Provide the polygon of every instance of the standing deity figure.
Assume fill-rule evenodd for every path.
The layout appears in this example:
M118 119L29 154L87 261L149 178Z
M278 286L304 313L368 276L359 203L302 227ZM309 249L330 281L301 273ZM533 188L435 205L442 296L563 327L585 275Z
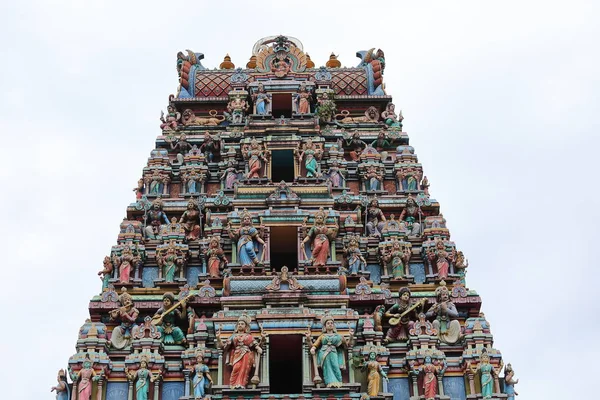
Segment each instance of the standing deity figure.
M363 365L363 369L367 369L367 382L368 380L367 389L367 394L372 397L379 395L379 390L381 386L381 380L382 376L387 382L388 378L387 375L377 360L377 353L372 350L369 354L369 360Z
M102 280L102 290L107 289L109 284L109 281L112 275L113 269L113 264L109 256L105 256L104 260L103 261L103 270L99 271L98 274L99 275L101 280Z
M402 167L396 172L396 176L399 188L403 191L416 191L420 190L420 185L419 183L421 179L422 173L420 169L407 167ZM402 165L401 163L398 165Z
M392 103L388 103L386 107L385 111L382 112L381 116L385 123L389 127L398 127L402 128L402 120L403 122L402 110L397 117L395 111L395 105Z
M162 254L162 249L157 251L156 257L158 266L162 268L162 277L166 283L173 283L175 280L176 271L177 273L184 263L183 258L172 241L167 248L166 254Z
M337 188L342 187L344 178L342 173L339 167L339 162L336 160L334 160L331 165L331 166L327 172L328 179L331 184L331 186Z
M423 191L426 196L429 196L429 188L430 186L428 178L425 176L424 175L420 185Z
M514 380L514 372L511 364L510 363L505 367L504 374L504 393L508 395L507 400L514 400L514 396L518 395L513 386L518 383L518 379Z
M437 375L443 373L444 367L433 363L432 362L431 356L427 355L425 358L424 364L419 368L424 374L423 380L423 384L424 394L425 400L435 400L437 394L438 386L438 382Z
M181 119L181 114L175 109L174 105L170 104L167 107L167 111L166 118L164 112L161 111L161 115L160 120L161 122L160 127L163 131L176 130Z
M367 183L367 191L376 191L383 190L383 175L378 167L373 165L374 166L368 166L365 175L365 179Z
M266 151L263 151L261 146L256 139L252 139L249 147L246 143L242 149L243 156L248 162L248 171L246 175L247 179L257 178L261 178L264 173L263 168L263 163L267 163L267 155Z
M210 386L213 383L209 368L204 362L204 357L202 353L198 353L196 357L196 361L195 365L191 366L189 371L193 374L192 385L192 391L194 399L205 399L206 388Z
M409 261L412 254L411 249L409 245L402 246L400 242L395 239L392 243L392 247L388 255L384 256L384 261L391 264L392 270L391 272L394 279L403 278L410 274L409 265Z
M233 161L229 161L226 168L219 179L223 182L224 189L233 189L235 184L238 180L238 175L241 171L237 170Z
M360 138L360 134L356 129L352 134L350 139L345 140L345 145L349 150L349 156L352 161L358 161L361 153L366 147L366 143Z
M498 377L503 365L502 359L500 362L500 366L496 370L490 362L490 357L485 348L484 348L480 356L480 361L477 367L473 367L468 361L467 366L473 375L480 374L481 394L483 399L488 399L492 398L493 392L494 381L493 376Z
M313 344L312 341L310 330L306 332L308 344L312 344L310 351L311 355L316 356L316 364L322 371L323 380L327 387L342 387L342 370L345 369L345 363L344 348L350 347L352 338L354 331L350 328L349 336L345 337L337 333L333 316L327 314L321 318L322 329L322 333Z
M359 247L359 240L356 236L352 236L349 240L348 246L343 249L348 270L351 275L357 275L359 271L362 272L365 270L366 265L366 261L363 256Z
M304 83L300 85L300 90L298 94L298 114L306 114L310 113L310 106L311 94L307 89L305 84Z
M320 160L322 152L313 143L312 139L307 139L306 143L304 144L303 148L298 157L300 163L304 160L304 164L306 171L306 177L319 177L322 175L318 170L318 160Z
M433 319L433 326L438 332L439 338L443 343L454 344L460 340L461 336L461 329L459 321L455 319L459 316L456 306L450 299L449 292L445 282L443 280L435 291L436 297L436 303L426 312L426 318Z
M435 248L430 248L427 253L427 256L430 261L436 263L437 270L437 274L439 279L447 279L449 271L450 262L454 261L453 257L455 253L449 253L446 251L445 244L441 239L436 242Z
M230 238L237 240L237 249L239 261L242 267L252 267L260 265L264 257L265 253L264 249L265 243L259 234L258 230L253 225L250 213L245 208L241 214L241 226L236 230L232 230L231 226L229 223L226 229ZM258 249L257 244L263 245L263 249L260 261L258 257Z
M206 180L206 174L202 172L199 173L197 170L193 169L187 171L182 174L182 179L184 187L186 193L195 194L199 193L198 189L202 187L202 183Z
M420 216L422 216L422 212L420 208L413 197L409 195L406 201L406 207L402 211L399 218L400 220L405 222L406 226L409 231L409 236L419 236L421 232L421 227L420 220Z
M375 148L379 153L381 156L381 160L382 162L386 160L388 156L388 152L384 149L391 147L391 142L386 139L386 135L384 130L381 130L378 134L378 136L376 140L375 140L371 143L371 147Z
M382 211L379 207L379 203L377 199L373 198L370 202L367 211L367 215L366 217L367 221L366 225L368 236L382 238L382 231L386 220L385 216Z
M82 368L77 372L71 376L74 384L77 384L77 400L91 400L92 390L92 382L99 379L95 371L92 367L92 362L90 358L89 354L86 354L83 364Z
M159 236L161 224L163 221L165 225L171 223L162 209L163 207L163 201L159 198L154 200L152 204L152 208L148 211L147 216L149 220L149 225L145 227L145 231L144 229L146 239L156 240Z
M109 312L111 322L112 321L118 321L120 324L113 329L111 337L111 343L113 347L120 350L129 347L132 341L131 332L134 326L139 313L138 309L134 307L133 298L126 291L119 296L119 301L122 306Z
M194 148L187 140L187 136L185 134L181 134L179 138L175 144L171 141L169 142L171 150L175 150L177 153L177 161L179 165L183 164L184 160L184 155L188 152Z
M466 260L464 255L462 251L457 251L453 248L451 257L454 261L454 265L455 271L459 276L459 281L464 285L466 285L466 279L465 281L466 272L466 268L468 268L468 260Z
M239 95L231 99L227 106L227 108L230 114L231 122L235 124L240 124L244 122L244 114L248 109L248 105L245 99Z
M125 366L125 372L127 376L130 381L135 382L135 400L149 400L149 391L150 383L156 381L160 376L160 374L153 375L149 369L148 371L148 363L146 357L142 356L140 363L140 367L136 371L131 371Z
M208 249L206 249L205 253L207 257L207 270L210 277L217 278L220 276L220 272L227 267L228 261L220 244L220 236L216 235L210 238L210 240Z
M138 253L138 255L134 255L130 247L126 245L121 252L120 256L113 255L113 265L118 266L119 276L119 283L129 283L130 281L131 275L136 265L141 262L141 258Z
M136 192L136 198L137 200L141 199L144 193L144 182L143 178L140 178L137 183L136 189L135 187L132 191Z
M330 99L328 93L324 92L318 100L318 104L316 112L319 117L320 121L324 123L328 123L331 122L336 110L336 105L334 101Z
M58 385L51 387L51 392L56 392L56 400L70 400L70 392L66 374L65 370L61 369L58 373L57 378L57 384Z
M337 235L339 228L336 222L335 228L330 228L325 224L327 215L323 208L320 208L315 214L314 224L306 234L301 244L302 251L305 259L308 259L306 252L306 244L309 243L311 244L312 255L310 259L311 265L315 267L322 267L326 265L330 252L330 241L333 241ZM306 226L303 224L303 231L306 232Z
M200 147L199 150L204 152L206 158L209 162L213 162L215 160L215 156L220 156L222 147L222 141L218 134L216 134L216 138L214 137L207 131L204 135L204 141Z
M163 194L164 189L166 180L164 176L160 172L159 170L155 170L151 175L147 177L147 185L149 188L149 194L157 196Z
M176 307L174 294L170 292L166 292L163 296L163 306L157 310L152 319L152 323L157 326L157 328L161 334L161 340L165 345L180 344L186 345L186 338L181 328L176 325L177 321L186 319L181 310L186 314L186 299L181 300Z
M260 356L263 351L261 346L264 341L264 333L261 337L261 341L256 340L250 333L250 326L251 320L248 315L242 314L238 320L233 334L225 340L222 339L220 329L217 331L217 344L225 352L229 351L226 363L232 367L229 385L231 389L242 389L246 388L252 372L252 367L255 367L254 377L252 379L252 384L258 384L259 380L257 374L260 361Z
M202 215L199 209L197 201L190 199L187 205L187 209L182 215L179 221L182 226L185 232L186 238L189 241L198 239L200 237L201 217Z
M263 115L267 115L267 103L270 101L262 83L258 83L258 90L256 94L253 94L254 103L255 103L256 114Z
M416 319L416 311L410 308L411 291L406 287L404 287L399 290L399 298L398 303L394 304L384 314L385 317L390 318L389 322L390 326L386 334L386 338L384 340L385 344L398 341L404 341L408 340L408 334L414 323L410 318Z

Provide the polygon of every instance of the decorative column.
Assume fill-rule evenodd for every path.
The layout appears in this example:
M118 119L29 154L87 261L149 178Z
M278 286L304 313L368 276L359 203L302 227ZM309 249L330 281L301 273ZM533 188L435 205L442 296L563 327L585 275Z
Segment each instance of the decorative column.
M443 381L443 376L441 375L437 375L438 385L438 392L440 396L444 396Z
M303 350L303 364L302 362L303 370L303 386L310 386L312 385L310 377L310 365L309 350L306 337L303 337L302 352Z
M418 398L419 396L418 379L417 381L418 376L416 374L412 373L411 375L413 390L413 396Z
M154 395L153 399L157 400L158 398L159 400L160 388L160 383L162 379L156 379L154 383ZM189 385L188 386L189 388Z
M501 393L500 388L498 374L494 374L494 382L495 392L493 393Z
M223 385L223 353L222 349L218 349L218 365L217 380L217 384L219 385Z
M102 400L103 390L103 384L104 378L101 374L97 382L97 394L96 399L98 400Z
M347 355L347 363L349 374L349 382L351 383L355 383L355 370L352 366L352 360L353 350L350 348L348 348Z
M190 371L189 369L185 369L183 370L184 378L184 396L190 396Z
M471 395L475 395L476 394L474 380L474 376L472 373L468 373L469 386Z
M388 393L388 380L386 379L382 379L382 381L383 389L382 387L383 393ZM382 369L386 374L387 375L389 371L389 367L385 366L387 367L382 367Z
M270 339L267 335L266 344L261 357L262 358L261 363L261 381L263 385L270 386L270 381L269 366L265 360L269 360L270 346Z
M128 400L133 400L133 382L132 380L128 380Z
M71 400L73 400L77 399L77 392L78 394L77 387L77 381L73 382L71 398Z

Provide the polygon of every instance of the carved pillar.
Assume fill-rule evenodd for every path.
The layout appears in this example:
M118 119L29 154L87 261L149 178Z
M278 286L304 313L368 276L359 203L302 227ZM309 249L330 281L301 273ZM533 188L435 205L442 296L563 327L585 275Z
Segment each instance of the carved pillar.
M97 394L96 399L98 400L102 400L103 394L103 380L104 382L103 376L100 376L98 381L97 382Z
M426 255L426 261L428 266L429 274L429 275L433 275L434 272L433 271L432 262L430 258L429 258L427 254Z
M413 373L414 374L411 374L413 390L413 396L418 397L419 395L418 380L418 376Z
M133 400L133 382L134 381L130 380L128 382L128 400Z
M302 363L303 369L303 386L311 386L312 384L310 377L310 363L309 350L307 341L306 337L303 337L302 352L303 350L303 365Z
M498 374L494 374L494 384L495 392L493 393L501 393L500 388L498 376Z
M77 387L77 381L73 382L72 392L71 396L71 400L76 400L78 396L76 395L78 394Z
M269 386L270 384L269 366L267 362L269 360L270 346L270 342L269 337L267 337L265 347L261 356L262 360L261 361L261 382L265 385Z
M443 381L443 376L439 375L437 375L438 385L438 392L440 396L444 396Z
M474 376L472 373L468 373L469 386L471 395L475 395L476 394L474 380Z
M352 366L352 361L353 353L352 348L349 347L347 351L347 363L349 374L349 382L351 383L355 383L355 372L353 367Z
M159 398L160 390L160 384L161 380L159 379L157 379L154 383L154 395L153 399L156 400L160 399ZM188 387L189 389L189 384Z
M386 379L382 379L382 384L383 388L382 389L383 393L388 393L388 380ZM389 367L385 366L387 367L382 367L382 369L386 374L387 375L389 371Z
M218 352L218 365L217 384L219 385L223 385L223 350L219 349Z
M184 387L184 396L190 396L190 371L189 369L185 369L183 370L184 378L184 382L185 380Z

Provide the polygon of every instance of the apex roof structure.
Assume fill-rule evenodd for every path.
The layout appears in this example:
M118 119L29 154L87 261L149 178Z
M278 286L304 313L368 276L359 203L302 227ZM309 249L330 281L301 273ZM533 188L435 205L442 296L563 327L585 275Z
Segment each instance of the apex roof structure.
M358 66L344 69L333 53L325 66L316 68L298 39L276 35L256 41L246 68L236 68L228 54L217 70L209 70L202 65L203 54L187 50L177 54L178 89L161 117L160 132L135 191L137 197L127 208L117 239L103 263L101 292L89 301L90 318L82 327L68 370L59 372L56 398L69 400L286 399L514 399L516 381L509 363L501 379L502 355L493 345L493 338L477 292L467 288L465 276L468 263L451 238L438 202L430 196L430 187L397 111L384 86L385 59L383 50L357 51Z

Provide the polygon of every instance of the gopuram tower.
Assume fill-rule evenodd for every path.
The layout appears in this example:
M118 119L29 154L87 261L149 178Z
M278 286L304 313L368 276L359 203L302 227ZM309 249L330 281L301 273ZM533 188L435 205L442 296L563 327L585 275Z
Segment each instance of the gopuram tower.
M430 196L429 182L402 126L403 117L384 90L385 60L383 50L357 51L358 66L344 69L333 53L325 66L316 68L298 39L276 35L257 41L245 68L236 68L228 55L215 71L202 66L203 54L187 50L176 55L179 86L160 119L161 131L135 190L135 199L127 208L116 242L103 262L101 291L89 301L90 317L80 329L75 354L69 359L67 371L60 371L55 391L60 400L315 399L514 399L516 378L494 345L490 325L481 311L481 297L465 283L468 263L451 238L438 202Z

